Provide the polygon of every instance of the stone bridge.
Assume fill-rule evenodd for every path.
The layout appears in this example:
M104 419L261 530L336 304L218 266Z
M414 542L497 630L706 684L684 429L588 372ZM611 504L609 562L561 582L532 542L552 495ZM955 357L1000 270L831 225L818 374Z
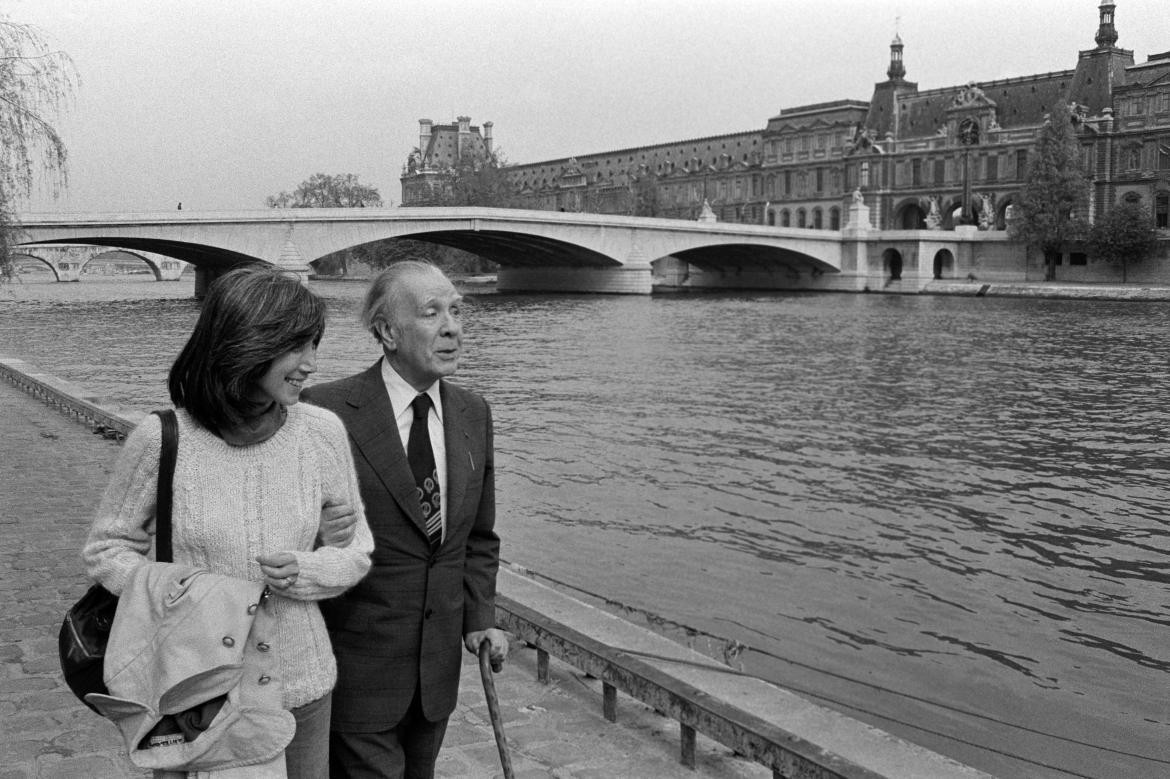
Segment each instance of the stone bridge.
M389 239L410 238L461 248L499 264L497 288L503 291L650 293L652 286L652 264L669 264L713 277L749 274L786 279L815 278L840 273L844 248L841 232L741 224L575 213L484 208L276 209L228 212L22 214L18 252L32 254L55 245L100 246L167 257L196 265L196 295L214 278L237 264L261 260L307 276L313 261L340 250Z

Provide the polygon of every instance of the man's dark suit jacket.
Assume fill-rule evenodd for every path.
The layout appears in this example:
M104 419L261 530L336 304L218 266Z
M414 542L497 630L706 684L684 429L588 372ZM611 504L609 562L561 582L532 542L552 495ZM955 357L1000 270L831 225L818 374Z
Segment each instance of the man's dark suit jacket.
M495 531L493 430L489 407L480 396L442 380L440 384L447 464L446 531L439 551L431 553L415 484L381 372L381 361L362 373L305 390L302 399L333 411L343 420L349 434L367 518L375 541L371 571L359 584L341 596L321 603L338 663L339 676L332 703L332 729L344 732L377 732L397 725L420 684L423 715L432 722L449 716L456 704L465 633L495 627L494 596L500 543Z

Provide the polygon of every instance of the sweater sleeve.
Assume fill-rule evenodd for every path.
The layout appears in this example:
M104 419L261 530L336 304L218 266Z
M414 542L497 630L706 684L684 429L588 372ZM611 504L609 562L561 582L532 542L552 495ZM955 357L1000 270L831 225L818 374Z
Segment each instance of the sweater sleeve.
M156 415L150 414L128 436L116 460L113 472L101 499L82 551L82 558L88 577L119 596L131 573L145 561L150 552L153 540L161 441L161 422Z
M328 419L319 441L323 500L328 503L346 503L352 507L357 518L354 537L346 547L323 546L311 551L295 551L299 570L294 585L279 594L298 600L321 600L339 595L362 579L370 569L374 543L366 517L346 432L340 420L329 411Z

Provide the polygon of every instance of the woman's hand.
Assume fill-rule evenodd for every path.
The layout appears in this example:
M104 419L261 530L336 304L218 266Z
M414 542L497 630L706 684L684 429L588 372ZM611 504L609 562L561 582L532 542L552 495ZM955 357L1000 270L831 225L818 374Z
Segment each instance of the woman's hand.
M295 555L291 552L284 551L258 556L256 559L260 566L269 587L278 592L286 591L295 584L299 571L299 566Z
M347 547L353 539L356 531L357 517L352 507L348 503L328 501L322 506L320 517L318 536L318 546L329 546L341 548Z

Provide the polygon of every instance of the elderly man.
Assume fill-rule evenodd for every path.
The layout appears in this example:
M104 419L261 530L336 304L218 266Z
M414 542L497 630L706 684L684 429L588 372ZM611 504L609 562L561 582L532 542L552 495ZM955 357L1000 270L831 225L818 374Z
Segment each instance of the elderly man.
M368 521L375 540L372 570L364 580L342 596L322 604L340 671L334 692L330 747L331 777L433 777L435 762L457 697L461 667L460 640L473 653L487 640L494 669L499 669L508 653L506 634L495 627L494 600L500 543L494 529L494 456L491 412L483 398L446 380L457 370L462 348L461 298L450 280L437 267L415 260L392 264L371 283L362 312L363 323L382 346L383 358L360 374L305 390L305 399L338 413L348 429Z

